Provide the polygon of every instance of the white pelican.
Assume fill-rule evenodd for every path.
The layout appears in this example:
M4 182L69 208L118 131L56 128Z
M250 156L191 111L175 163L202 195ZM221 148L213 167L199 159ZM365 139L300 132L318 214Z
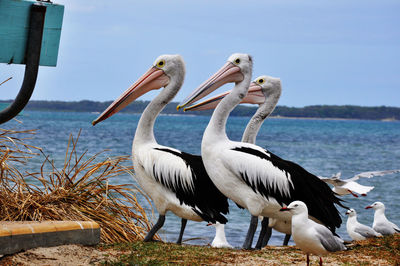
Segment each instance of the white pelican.
M156 59L153 66L103 112L97 119L93 121L93 125L111 116L148 91L165 87L149 104L144 111L138 123L132 146L133 163L137 181L141 187L152 199L159 214L158 220L143 241L151 241L156 233L164 224L166 211L170 211L182 218L182 226L177 243L181 243L187 220L227 223L226 219L222 214L228 214L228 202L226 197L219 191L208 177L200 156L193 155L168 147L160 145L156 142L153 131L155 120L164 107L172 100L182 86L185 73L184 61L180 55L162 55Z
M333 234L329 229L322 225L315 222L308 218L308 210L306 204L301 201L294 201L287 206L281 209L281 211L289 211L292 215L292 233L293 239L297 246L307 254L307 265L309 265L309 254L314 254L320 256L320 265L322 265L322 260L321 256L330 252L341 251L346 250L343 240Z
M282 88L280 79L264 75L258 77L251 83L247 94L240 103L258 104L259 106L257 110L248 123L245 130L242 138L242 142L252 143L255 144L257 135L264 121L274 110L279 100L281 94ZM260 233L260 235L255 248L259 249L266 246L271 236L271 227L278 231L285 234L283 245L287 245L290 239L291 229L291 224L290 220L281 220L265 217L261 223L262 227ZM191 110L192 111L196 111L214 109L224 97L232 91L228 91L186 108L185 111Z
M246 54L232 54L225 65L215 74L205 82L177 107L179 109L198 100L217 88L228 82L236 82L235 86L231 93L224 98L215 109L203 136L201 149L203 162L208 174L214 183L221 192L240 206L249 210L255 223L251 223L243 248L250 249L257 223L257 217L261 216L289 220L291 215L279 212L282 206L296 200L302 200L309 206L310 214L334 231L335 227L339 227L342 221L334 203L341 204L327 184L295 163L282 159L270 152L253 144L229 140L225 132L226 122L229 114L241 101L246 95L249 87L252 71L252 58Z
M374 217L373 225L373 229L377 232L383 235L392 235L396 233L400 233L400 228L395 224L387 219L385 215L385 205L381 202L374 202L374 203L366 207L366 209L370 209L371 208L375 210Z
M348 215L348 217L346 225L347 232L348 234L352 239L353 240L357 241L362 240L366 240L367 238L371 238L383 236L381 234L377 232L372 228L366 225L362 224L357 221L357 214L355 210L354 209L350 209L346 211L346 215Z
M320 177L320 179L334 186L332 189L334 192L341 196L351 194L355 197L359 197L356 193L363 195L361 196L366 196L368 192L369 192L375 187L371 186L365 186L360 184L356 182L359 178L371 178L375 176L382 176L388 174L396 173L400 172L400 168L395 170L373 171L359 173L351 178L345 179L341 179L341 173L339 172L331 177L330 178L326 177Z

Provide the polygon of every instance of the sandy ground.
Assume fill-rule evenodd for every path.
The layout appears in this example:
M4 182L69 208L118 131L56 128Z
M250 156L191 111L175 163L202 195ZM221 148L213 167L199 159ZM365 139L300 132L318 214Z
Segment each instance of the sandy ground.
M41 265L57 266L62 265L99 265L106 260L111 261L117 258L124 253L122 251L110 250L103 251L93 247L88 247L76 245L64 245L64 246L45 248L38 248L30 250L0 259L0 265L16 265L20 266ZM251 251L244 251L224 260L224 262L219 261L217 264L254 265L305 265L306 257L304 253L294 247L268 247L263 250L263 255L253 256ZM324 265L390 265L386 260L378 260L367 255L358 253L346 253L341 252L323 257ZM311 265L318 265L319 259L317 256L310 256Z

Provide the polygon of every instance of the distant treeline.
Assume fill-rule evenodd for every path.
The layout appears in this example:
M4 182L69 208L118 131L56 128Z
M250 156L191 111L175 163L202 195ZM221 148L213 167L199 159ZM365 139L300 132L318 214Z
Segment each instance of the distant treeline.
M400 108L396 107L388 107L384 106L374 107L367 107L348 105L341 106L331 105L315 105L303 107L295 107L277 106L272 115L274 116L291 117L322 118L366 119L373 120L390 119L400 120ZM25 110L58 111L94 112L103 112L111 103L111 101L103 102L99 102L85 100L76 102L52 101L30 101ZM174 102L167 105L162 113L167 114L178 114L201 115L211 115L212 111L207 111L185 112L176 110L177 102ZM120 112L133 113L141 113L147 105L149 101L135 101ZM257 107L249 106L238 106L232 113L233 116L249 116L253 115ZM0 103L8 103L11 101L0 101Z

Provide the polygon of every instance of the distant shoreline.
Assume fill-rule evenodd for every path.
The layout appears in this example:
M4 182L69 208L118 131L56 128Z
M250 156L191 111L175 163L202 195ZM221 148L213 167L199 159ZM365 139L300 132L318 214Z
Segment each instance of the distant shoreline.
M313 119L336 120L366 120L389 121L400 121L400 108L383 106L369 107L349 105L315 105L313 106L297 107L277 106L271 116L271 118L292 119ZM79 112L102 113L113 101L102 102L90 101L86 100L74 102L58 101L40 101L32 100L28 104L24 110L41 111L70 111ZM213 110L188 112L176 111L177 102L172 102L167 105L161 114L168 115L193 115L210 116ZM121 113L132 113L141 114L150 101L135 101L124 109ZM230 116L241 116L245 117L252 116L257 108L256 106L249 106L245 105L236 107L232 112ZM8 106L11 100L0 100L0 111Z

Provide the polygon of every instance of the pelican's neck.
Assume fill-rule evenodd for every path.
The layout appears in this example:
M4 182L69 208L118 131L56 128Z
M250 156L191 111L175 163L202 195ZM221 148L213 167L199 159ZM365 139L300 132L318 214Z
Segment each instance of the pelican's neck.
M207 135L211 134L219 139L228 139L225 131L227 119L230 113L241 101L245 96L249 87L251 75L245 75L244 79L240 82L237 83L231 93L226 96L218 105L214 111L209 123L204 134Z
M276 106L278 102L280 96L280 92L278 93L267 96L266 101L262 104L259 107L247 125L242 138L242 142L245 142L255 144L257 135L265 119L272 113Z
M148 105L143 112L138 124L134 138L134 142L138 141L142 143L147 142L156 142L154 135L154 124L156 119L159 114L165 107L175 96L179 90L183 83L183 76L182 80L178 79L174 79L170 78L170 82Z

